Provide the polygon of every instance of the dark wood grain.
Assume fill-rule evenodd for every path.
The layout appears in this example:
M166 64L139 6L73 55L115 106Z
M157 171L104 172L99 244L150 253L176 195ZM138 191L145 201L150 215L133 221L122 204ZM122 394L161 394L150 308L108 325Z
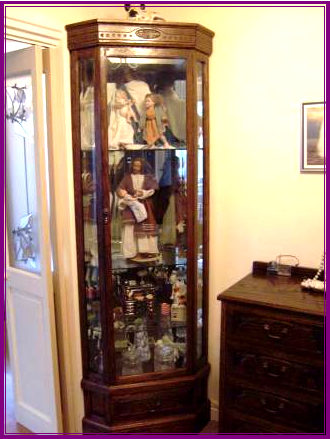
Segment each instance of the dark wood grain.
M316 272L305 268L289 278L264 274L268 264L256 263L254 273L247 276L218 296L222 303L219 424L220 432L273 432L322 432L324 427L324 300L323 295L312 295L301 290L300 284L303 274Z
M298 277L275 276L266 274L260 275L256 275L250 274L218 296L218 300L245 303L249 303L277 309L292 311L314 315L323 316L325 311L324 297L323 294L314 294L302 289L300 285L302 279Z

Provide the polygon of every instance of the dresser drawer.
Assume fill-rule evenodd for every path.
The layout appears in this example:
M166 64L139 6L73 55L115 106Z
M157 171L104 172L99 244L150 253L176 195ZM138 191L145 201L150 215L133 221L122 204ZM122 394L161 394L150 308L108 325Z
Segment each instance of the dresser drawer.
M276 423L280 423L299 428L306 432L312 431L319 432L323 431L323 421L324 411L323 404L316 404L306 403L302 400L299 401L286 399L269 393L243 388L237 387L226 389L226 406L230 409L234 409L240 411L246 415L250 415Z
M319 326L292 320L292 318L278 317L275 313L267 312L257 312L253 309L249 310L247 307L243 309L234 307L228 307L227 316L227 333L228 339L234 339L248 342L251 346L262 344L274 350L284 350L291 353L305 354L322 358L323 352L324 335L323 326Z
M323 367L318 367L314 365L308 365L289 361L257 353L250 352L232 347L229 347L227 356L226 369L227 376L230 374L252 381L258 380L258 383L269 386L280 386L294 390L309 391L313 394L317 394L323 397L324 381L324 371Z
M263 421L261 423L259 419L246 419L249 418L245 415L234 411L232 412L225 411L223 422L223 430L218 433L297 433L300 431L295 429L276 424L273 424Z
M223 426L223 430L218 433L277 433L278 431L269 430L263 427L259 424L244 420L238 416L236 417L226 414L224 418Z
M157 394L153 395L149 393L143 393L132 395L127 395L120 397L114 397L112 405L112 411L114 422L136 419L141 419L147 417L152 417L174 413L178 414L183 413L188 413L193 411L194 395L194 389L190 388L179 388L162 392L157 391Z

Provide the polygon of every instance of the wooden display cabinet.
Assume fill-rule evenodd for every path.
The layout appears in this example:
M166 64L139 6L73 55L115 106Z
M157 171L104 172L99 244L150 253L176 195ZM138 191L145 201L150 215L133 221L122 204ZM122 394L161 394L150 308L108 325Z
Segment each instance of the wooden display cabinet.
M66 26L71 57L71 84L76 226L83 370L82 386L85 402L84 433L137 432L199 432L210 419L210 403L207 397L207 381L210 368L207 359L208 297L209 136L208 109L208 58L211 54L213 33L200 25L183 23L91 20Z

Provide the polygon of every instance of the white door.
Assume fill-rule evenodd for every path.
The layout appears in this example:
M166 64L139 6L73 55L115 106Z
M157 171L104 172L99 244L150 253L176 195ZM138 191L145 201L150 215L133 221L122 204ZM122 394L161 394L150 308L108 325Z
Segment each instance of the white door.
M54 303L52 281L50 235L49 231L47 193L47 164L45 140L42 52L40 47L34 46L6 54L6 222L7 226L6 303L6 323L14 385L16 420L34 433L54 433L61 432L61 411L55 326Z

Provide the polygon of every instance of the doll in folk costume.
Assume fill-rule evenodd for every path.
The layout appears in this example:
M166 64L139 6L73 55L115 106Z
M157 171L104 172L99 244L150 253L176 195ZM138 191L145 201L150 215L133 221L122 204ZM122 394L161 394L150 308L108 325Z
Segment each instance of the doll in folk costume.
M125 258L137 262L155 261L159 258L159 254L157 238L157 225L154 212L154 207L151 198L159 187L153 174L147 173L145 161L141 158L135 158L132 162L129 173L126 173L117 188L117 194L119 198L118 208L121 210L122 220L122 253Z
M165 148L173 148L168 142L164 134L165 131L168 124L165 107L164 108L162 97L158 94L150 93L145 96L144 103L144 110L141 116L140 123L141 127L143 131L143 138L146 142L149 148L154 148L156 143L156 142L160 141Z

